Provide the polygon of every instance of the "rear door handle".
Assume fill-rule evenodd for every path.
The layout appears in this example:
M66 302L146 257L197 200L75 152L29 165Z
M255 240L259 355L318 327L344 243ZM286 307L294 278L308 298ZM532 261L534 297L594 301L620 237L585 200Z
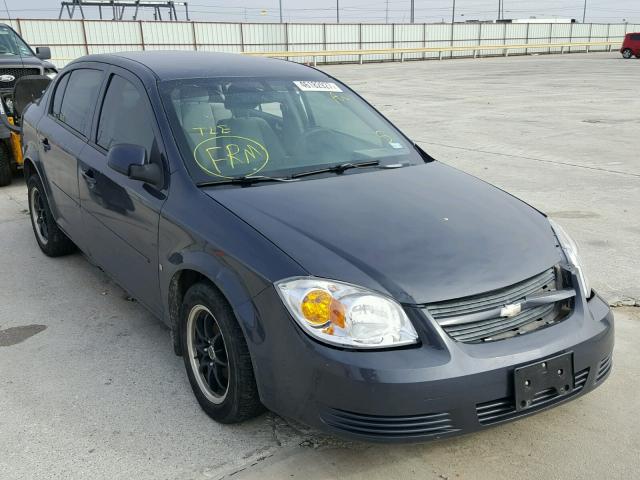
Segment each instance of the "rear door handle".
M43 138L42 138L41 142L43 146L44 151L48 151L51 150L51 146L48 140L49 139L45 137Z
M91 189L96 183L95 173L93 169L89 168L87 169L81 169L81 173L86 182Z

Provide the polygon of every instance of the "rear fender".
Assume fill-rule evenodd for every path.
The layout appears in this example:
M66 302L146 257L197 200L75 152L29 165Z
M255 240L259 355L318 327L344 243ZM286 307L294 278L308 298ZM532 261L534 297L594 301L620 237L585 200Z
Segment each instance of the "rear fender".
M54 219L59 217L58 209L51 191L50 183L47 179L45 171L41 163L37 146L34 141L28 141L23 146L24 175L26 181L32 175L38 175L43 185L45 192Z

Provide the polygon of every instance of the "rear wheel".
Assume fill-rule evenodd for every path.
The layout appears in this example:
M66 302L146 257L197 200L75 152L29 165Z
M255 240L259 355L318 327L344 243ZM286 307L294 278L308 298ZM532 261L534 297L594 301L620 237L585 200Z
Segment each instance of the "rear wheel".
M202 409L212 418L221 423L236 423L254 417L264 410L259 399L252 365L247 345L243 333L226 301L218 291L209 284L202 282L192 286L185 295L181 313L181 337L183 356L189 380L195 395Z
M628 59L630 59L633 55L631 49L625 49L622 54L623 58Z
M28 180L28 200L30 216L32 225L37 242L40 248L47 256L54 257L65 255L75 251L75 246L71 240L62 232L56 223L51 212L44 190L41 180L37 175L32 175Z
M8 150L7 146L4 141L0 141L0 187L8 185L12 182L12 161L9 149Z

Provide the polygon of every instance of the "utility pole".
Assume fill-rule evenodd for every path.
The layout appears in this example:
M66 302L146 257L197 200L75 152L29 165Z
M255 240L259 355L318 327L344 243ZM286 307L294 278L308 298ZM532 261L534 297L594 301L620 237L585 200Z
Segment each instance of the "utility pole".
M452 11L451 31L451 45L453 48L454 44L454 34L455 14L455 8L456 2L457 1L453 0ZM451 53L451 57L453 57L453 50Z
M586 15L587 4L587 0L585 0L584 4L583 17L582 23L584 24L585 23Z
M336 0L336 19L337 23L340 23L339 10L339 0Z
M453 31L453 25L455 22L455 14L456 2L457 1L453 0L452 11L452 33ZM452 34L453 36L453 33Z
M410 23L413 24L415 20L415 0L411 0L411 6L410 19Z
M283 17L282 4L282 0L279 0L279 15L280 23L283 23Z

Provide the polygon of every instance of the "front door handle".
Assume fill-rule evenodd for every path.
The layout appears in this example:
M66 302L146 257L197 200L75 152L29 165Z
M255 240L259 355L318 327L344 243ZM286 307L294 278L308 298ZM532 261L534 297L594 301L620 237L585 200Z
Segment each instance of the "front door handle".
M41 142L43 146L44 151L48 151L51 150L51 146L48 140L49 139L45 137L41 139Z
M81 174L88 185L91 189L96 183L95 173L93 169L89 168L87 169L81 169Z

